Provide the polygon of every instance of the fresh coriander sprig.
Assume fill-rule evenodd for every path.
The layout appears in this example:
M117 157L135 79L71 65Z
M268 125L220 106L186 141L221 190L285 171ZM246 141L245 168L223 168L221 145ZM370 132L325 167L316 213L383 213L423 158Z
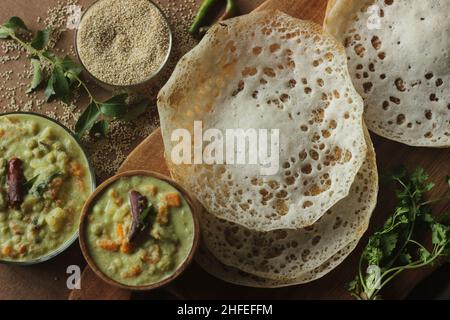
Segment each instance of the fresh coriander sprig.
M389 180L398 184L399 188L396 192L399 203L394 212L387 220L382 229L372 235L360 258L358 274L354 280L348 284L348 291L357 299L372 300L381 298L379 291L404 271L430 266L442 261L450 259L450 227L433 217L430 205L436 202L445 200L450 202L450 197L428 201L424 200L424 194L433 188L435 184L427 182L429 177L424 170L419 167L409 176L404 168L388 176ZM430 230L431 236L431 246L420 242L420 231ZM447 181L450 189L450 177L446 177Z
M26 26L22 19L18 17L12 17L7 22L0 26L0 39L12 39L28 51L31 58L31 63L33 70L33 77L27 93L31 93L41 86L45 79L45 70L48 70L47 84L44 93L45 100L48 101L55 97L66 102L71 94L71 89L82 88L89 97L89 104L78 120L75 126L75 132L79 137L83 136L85 132L89 131L93 134L99 134L103 136L107 135L109 124L106 119L117 119L130 120L144 113L149 104L147 100L144 100L136 106L128 108L126 102L128 95L124 93L115 96L108 100L103 102L96 100L93 94L87 85L80 77L82 68L67 56L61 58L46 48L48 44L51 34L51 29L46 29L37 31L30 42L29 42L18 36L20 31L32 32Z

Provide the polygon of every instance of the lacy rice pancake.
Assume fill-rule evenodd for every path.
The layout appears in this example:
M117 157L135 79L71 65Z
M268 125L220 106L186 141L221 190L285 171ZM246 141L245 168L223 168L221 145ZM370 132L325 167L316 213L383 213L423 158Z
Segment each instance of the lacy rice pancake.
M194 240L194 224L192 212L188 203L181 193L167 182L148 176L137 176L123 176L106 188L95 200L88 212L85 229L85 240L89 254L97 268L109 278L119 283L132 286L143 286L159 282L171 276L184 263L192 249Z
M46 118L30 114L10 114L0 116L0 261L37 262L67 247L76 238L82 206L93 190L93 179L86 156L74 138L62 127Z
M196 257L196 262L208 273L222 280L233 284L250 287L261 288L278 288L303 284L314 281L322 277L334 269L344 261L356 247L358 242L357 239L347 245L318 267L313 270L298 274L297 278L286 280L276 280L259 277L249 273L247 273L236 268L225 265L215 258L213 254L205 248L201 246Z
M450 0L432 0L428 1L416 0L333 0L329 2L325 23L325 28L345 45L349 60L349 70L356 88L365 101L365 120L370 130L387 138L414 146L435 147L450 147L450 17Z
M347 196L357 173L365 159L366 146L362 124L363 103L353 86L348 71L343 47L317 25L310 22L302 21L276 11L264 11L232 19L212 27L197 47L181 59L171 78L159 94L158 105L167 161L174 179L197 196L210 214L257 231L300 228L311 225L336 203ZM192 164L177 164L172 161L175 145L171 134L177 129L185 129L194 137L194 121L201 121L203 130L214 129L224 132L228 129L257 130L279 130L279 169L275 174L261 175L260 166L249 164Z
M219 219L206 212L201 215L203 242L206 248L222 263L260 277L281 281L294 281L302 275L317 269L351 242L358 242L368 227L371 215L376 205L378 189L378 178L375 153L367 131L367 139L368 149L366 159L358 173L347 197L341 200L324 214L314 225L302 229L292 230L284 229L267 232L257 232L227 221Z

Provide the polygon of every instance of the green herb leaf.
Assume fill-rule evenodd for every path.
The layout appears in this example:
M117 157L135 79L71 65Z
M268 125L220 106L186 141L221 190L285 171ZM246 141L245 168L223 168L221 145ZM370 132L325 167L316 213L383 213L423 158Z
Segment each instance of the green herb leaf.
M31 190L31 189L39 177L39 175L36 175L36 176L29 180L24 183L23 188L26 194L27 193Z
M22 19L16 16L12 16L3 26L5 27L14 30L14 31L19 29L28 30L28 29Z
M103 114L109 117L116 118L120 118L124 116L127 112L126 101L128 94L124 93L126 94L121 94L114 97L100 104L100 109Z
M445 245L449 238L449 230L450 228L442 224L438 223L434 223L431 227L432 231L432 243L435 245Z
M90 134L96 136L94 135L99 135L103 137L106 137L108 133L109 127L109 126L108 122L104 120L99 120L101 121L97 121L92 127L90 131Z
M141 231L142 231L147 228L147 227L150 223L149 217L151 213L152 215L154 211L154 207L152 203L150 202L149 201L148 207L142 211L142 212L139 217L139 226Z
M412 261L412 256L405 250L400 254L399 258L401 263L405 265L410 264Z
M82 137L86 131L90 129L94 125L101 113L98 106L95 102L91 102L82 114L78 120L75 126L75 130L78 137Z
M45 48L47 45L48 44L51 33L51 30L49 29L43 29L45 30L41 30L37 31L30 45L35 49L37 50L41 50Z
M73 71L78 74L82 71L82 68L72 60L69 56L65 56L61 61L60 64L65 70L69 70Z
M0 27L0 39L5 39L15 34L16 31L20 29L24 30L28 30L25 24L20 18L16 17L11 17L8 21L1 26Z
M131 106L128 108L128 112L122 117L122 120L129 121L136 119L143 114L144 114L150 105L150 100L146 99L145 99L140 102Z
M380 248L380 239L377 237L373 237L369 239L369 242L365 249L364 248L363 255L366 260L367 260L369 265L378 265L382 259L383 257L383 252Z
M446 181L448 185L449 189L450 187L450 176L446 176Z
M32 57L31 62L33 69L33 77L30 88L26 91L26 93L30 93L36 89L42 82L44 77L43 78L43 74L40 62L38 59Z
M54 83L54 87L55 95L59 98L64 101L66 100L70 92L69 84L67 79L65 76L64 71L60 66L56 66L53 71L54 79L55 79Z
M51 61L55 63L56 63L56 55L52 52L47 50L43 52L42 51L42 55Z
M390 234L383 235L381 238L381 246L383 253L384 256L387 257L391 255L396 247L398 239L398 234L394 233L390 233Z
M419 249L419 257L422 263L426 263L430 260L431 256L431 253L426 249L422 247L420 248Z
M7 28L3 26L0 26L0 39L6 39L11 36L10 35L14 33L14 30Z
M388 283L392 281L397 275L406 270L416 269L439 262L440 258L450 260L450 227L442 223L441 216L438 220L432 215L431 204L437 202L437 200L424 201L425 193L433 188L434 184L429 182L427 173L421 168L417 168L409 177L406 171L402 169L390 174L390 180L396 181L399 187L395 192L397 196L398 204L394 212L385 222L382 229L372 235L361 257L355 283L348 287L351 295L359 299L378 299L380 290ZM377 266L381 272L380 276L383 281L380 288L374 289L370 286L371 275L366 274L365 268L372 265ZM432 248L428 249L421 243L422 237L418 238L423 232L423 226L431 229Z
M67 55L63 60L60 61L60 66L64 69L66 78L67 78L69 82L69 86L78 81L78 76L81 74L82 68L68 57Z
M53 180L54 179L60 176L62 176L62 174L58 172L51 175L45 180L37 185L34 189L33 193L37 196L40 197L42 197L44 193L47 189L49 185Z
M46 102L48 102L55 94L54 86L55 84L55 77L53 73L50 76L49 80L48 78L47 86L45 90L44 95Z

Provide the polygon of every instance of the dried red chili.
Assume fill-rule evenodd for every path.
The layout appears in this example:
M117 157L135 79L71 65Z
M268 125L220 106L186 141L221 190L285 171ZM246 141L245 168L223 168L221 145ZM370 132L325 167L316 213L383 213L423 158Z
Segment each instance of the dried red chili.
M8 163L7 181L8 189L8 193L9 203L12 208L18 209L22 203L24 199L24 187L23 189L24 182L23 165L22 160L14 156Z

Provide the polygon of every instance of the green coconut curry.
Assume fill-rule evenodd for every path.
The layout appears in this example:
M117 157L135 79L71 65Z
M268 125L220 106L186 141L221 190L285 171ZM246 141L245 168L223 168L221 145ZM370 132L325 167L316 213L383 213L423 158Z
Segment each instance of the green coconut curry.
M36 261L64 247L76 236L79 224L79 219L83 204L92 191L92 178L86 157L74 138L64 128L45 118L28 114L12 114L0 116L0 260L7 261Z
M105 190L99 196L88 214L85 239L92 259L101 272L110 278L120 283L134 286L147 285L159 282L171 276L186 259L193 245L194 233L194 224L191 210L188 204L179 191L166 182L149 176L131 176L121 178L113 183Z

